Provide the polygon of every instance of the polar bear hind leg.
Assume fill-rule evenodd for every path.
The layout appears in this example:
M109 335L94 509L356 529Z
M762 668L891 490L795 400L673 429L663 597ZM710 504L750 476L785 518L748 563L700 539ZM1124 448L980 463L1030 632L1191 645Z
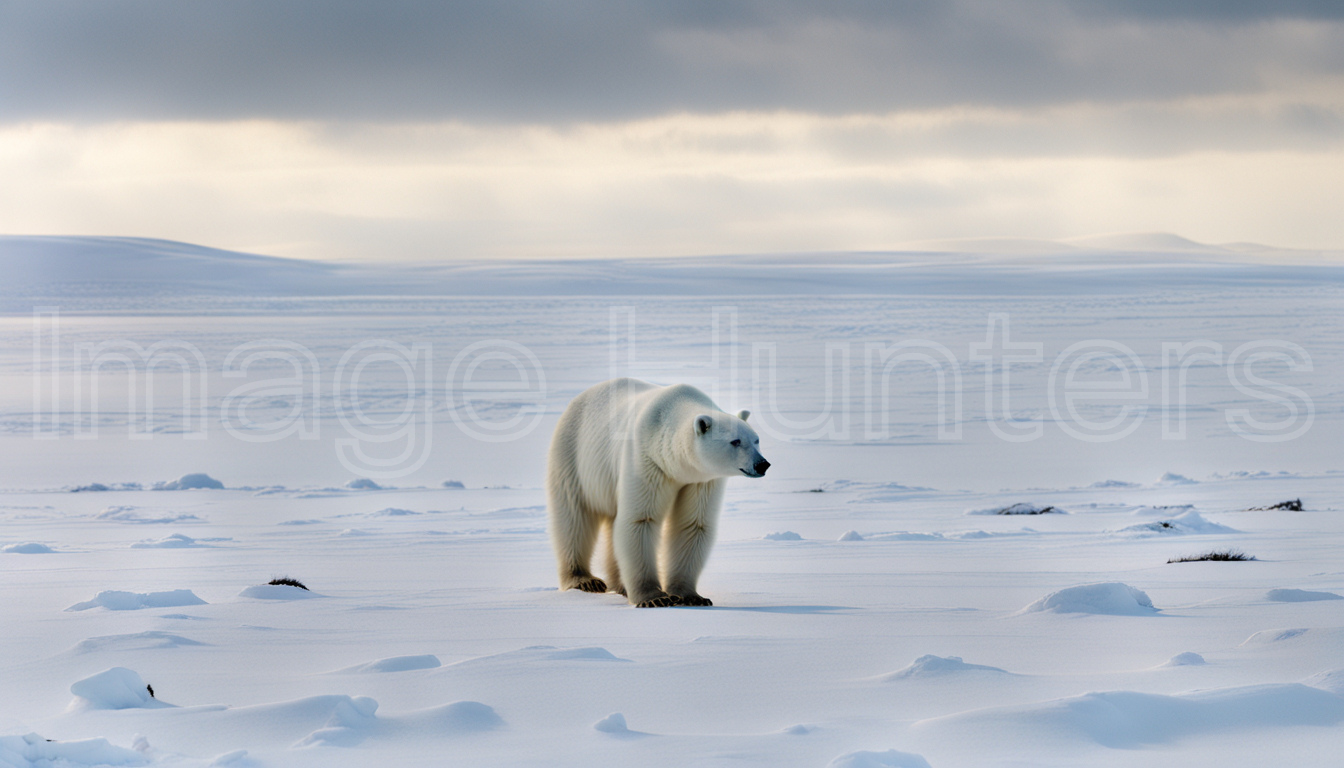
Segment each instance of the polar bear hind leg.
M605 546L605 551L608 568L606 581L609 591L625 596L627 593L622 580L619 564L615 551L614 517L601 516L600 521L602 531L601 536Z
M577 490L566 483L550 483L548 505L552 543L557 559L559 582L561 590L576 589L588 592L607 592L607 583L592 574L590 568L591 559L600 531L600 517L589 510Z

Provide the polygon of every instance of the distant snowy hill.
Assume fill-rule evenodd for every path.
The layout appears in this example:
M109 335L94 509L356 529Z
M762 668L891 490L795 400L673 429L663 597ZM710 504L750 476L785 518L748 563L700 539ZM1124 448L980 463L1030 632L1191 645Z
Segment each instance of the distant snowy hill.
M185 291L195 293L230 293L272 288L287 293L322 293L333 288L340 270L327 264L255 255L163 240L136 238L102 237L0 236L0 266L4 271L4 294L54 295L85 292L110 293L135 293L151 286L163 291Z
M458 261L429 265L383 264L350 265L270 257L155 239L104 237L0 236L0 310L23 311L37 301L55 301L65 306L145 303L163 307L190 295L250 298L343 296L580 295L792 295L921 294L970 295L1091 293L1236 282L1289 283L1344 282L1344 253L1285 250L1247 244L1212 246L1161 233L1083 238L1065 242L1004 238L915 243L893 252L709 256L680 258L531 261Z

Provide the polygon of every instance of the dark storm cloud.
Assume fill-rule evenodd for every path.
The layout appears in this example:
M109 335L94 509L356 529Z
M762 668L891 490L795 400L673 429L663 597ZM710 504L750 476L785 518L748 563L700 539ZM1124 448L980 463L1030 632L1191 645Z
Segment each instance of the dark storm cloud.
M1261 89L1273 84L1264 78L1303 79L1344 71L1341 2L1179 2L1110 0L974 2L610 2L595 0L560 2L343 2L339 0L173 0L167 1L49 0L0 3L0 120L216 119L245 118L394 120L452 118L541 122L640 117L678 111L793 110L835 113L972 104L1012 106L1087 100L1143 99ZM1283 19L1299 19L1307 28L1279 25Z

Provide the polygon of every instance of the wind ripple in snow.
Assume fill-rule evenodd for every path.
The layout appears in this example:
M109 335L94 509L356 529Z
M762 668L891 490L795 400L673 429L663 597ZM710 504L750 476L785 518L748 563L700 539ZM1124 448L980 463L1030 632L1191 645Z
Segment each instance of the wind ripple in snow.
M906 752L902 752L892 749L884 752L864 751L859 751L843 754L833 759L827 764L826 768L931 768L927 760L920 755Z
M192 646L204 646L208 644L179 635L157 630L152 630L138 633L101 636L88 638L79 642L70 651L74 653L90 653L104 651L120 653L129 651L156 650Z
M583 647L559 648L552 646L530 646L518 650L468 659L448 665L443 669L450 669L483 664L501 663L506 664L533 662L570 661L589 662L609 662L630 663L631 660L618 657L602 647Z
M1114 749L1134 749L1148 745L1169 744L1183 738L1203 733L1273 727L1328 726L1344 722L1344 698L1324 690L1294 683L1218 689L1174 696L1127 691L1097 692L1069 698L1024 705L977 710L916 722L912 728L922 736L937 736L940 740L961 738L973 734L980 740L1019 741L1037 748L1048 737L1089 741Z
M440 660L435 655L408 655L385 658L337 670L331 674L356 674L401 672L437 668L441 666Z
M156 540L144 540L131 544L129 548L140 549L172 549L195 548L212 548L213 544L203 542L233 541L231 537L214 537L203 539L196 539L177 532Z
M1339 600L1344 598L1344 596L1335 593L1320 591L1313 591L1297 589L1271 589L1266 594L1266 599L1275 602L1305 602Z
M135 511L138 507L121 505L108 507L97 514L94 519L100 520L139 524L193 523L206 522L203 518L190 514L164 515L156 517L145 516Z

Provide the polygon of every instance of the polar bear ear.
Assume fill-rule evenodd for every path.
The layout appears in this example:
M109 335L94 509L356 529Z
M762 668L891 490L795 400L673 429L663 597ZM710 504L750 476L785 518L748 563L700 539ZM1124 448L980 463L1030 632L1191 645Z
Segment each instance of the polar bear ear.
M747 421L750 415L750 410L740 410L737 415L742 421Z
M696 426L697 434L704 435L712 428L712 421L709 415L701 415L696 418Z

